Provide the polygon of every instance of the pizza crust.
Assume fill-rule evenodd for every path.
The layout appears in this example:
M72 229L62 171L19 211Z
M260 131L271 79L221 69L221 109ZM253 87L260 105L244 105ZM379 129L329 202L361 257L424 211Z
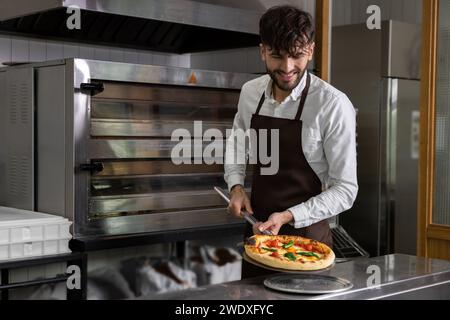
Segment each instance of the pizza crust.
M324 244L316 241L301 237L295 236L287 236L281 235L277 236L255 235L249 239L244 247L248 257L263 265L274 268L295 271L311 271L324 269L332 265L335 259L335 255L331 248ZM275 240L287 243L291 241L305 243L309 243L313 245L316 250L322 253L317 253L321 259L304 257L298 257L297 261L292 261L284 257L282 252L281 258L270 256L271 252L261 249L263 243L269 240ZM280 248L279 251L286 251Z

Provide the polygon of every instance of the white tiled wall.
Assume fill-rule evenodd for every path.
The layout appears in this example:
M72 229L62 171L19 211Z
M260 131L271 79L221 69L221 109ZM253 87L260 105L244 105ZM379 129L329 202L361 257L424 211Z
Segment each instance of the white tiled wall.
M144 64L151 64L178 67L190 68L190 54L181 55L130 49L90 45L66 42L49 41L38 39L24 37L4 35L0 34L0 67L2 62L38 62L72 57L77 58L93 59L120 62Z

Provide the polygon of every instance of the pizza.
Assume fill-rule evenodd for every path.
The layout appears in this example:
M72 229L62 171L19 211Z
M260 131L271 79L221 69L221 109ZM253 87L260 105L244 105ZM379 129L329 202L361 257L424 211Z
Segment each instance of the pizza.
M307 271L318 270L326 268L333 264L335 259L335 255L331 248L321 242L297 236L279 235L255 235L246 240L245 251L248 257L259 263L273 268L298 271Z

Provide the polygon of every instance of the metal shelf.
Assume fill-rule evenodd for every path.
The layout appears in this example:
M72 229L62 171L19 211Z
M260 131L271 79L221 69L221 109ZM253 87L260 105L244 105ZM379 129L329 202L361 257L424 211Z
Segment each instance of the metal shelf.
M73 253L33 257L22 259L17 259L4 261L0 261L1 279L0 284L1 300L9 300L9 290L14 289L34 286L53 283L63 282L67 280L69 276L65 274L52 278L32 280L12 283L10 281L10 270L21 268L29 268L34 266L45 265L55 263L66 262L67 266L76 265L80 268L81 274L81 285L80 289L67 290L67 300L86 300L87 294L87 255L84 253Z

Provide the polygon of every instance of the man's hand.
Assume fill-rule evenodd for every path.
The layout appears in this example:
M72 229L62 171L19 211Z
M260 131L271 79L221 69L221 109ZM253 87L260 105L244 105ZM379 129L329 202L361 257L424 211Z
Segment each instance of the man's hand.
M241 185L237 185L232 188L232 189L230 193L231 198L230 199L230 203L228 209L229 212L236 217L241 218L242 218L241 211L247 211L251 214L253 214L253 210L251 207L250 201L244 189Z
M270 231L273 235L278 235L278 233L280 229L283 225L288 223L292 221L294 218L293 219L293 215L290 211L286 210L288 211L273 213L273 214L269 216L269 218L266 222L258 224L255 224L253 230L255 234L260 234L264 231L266 230Z

